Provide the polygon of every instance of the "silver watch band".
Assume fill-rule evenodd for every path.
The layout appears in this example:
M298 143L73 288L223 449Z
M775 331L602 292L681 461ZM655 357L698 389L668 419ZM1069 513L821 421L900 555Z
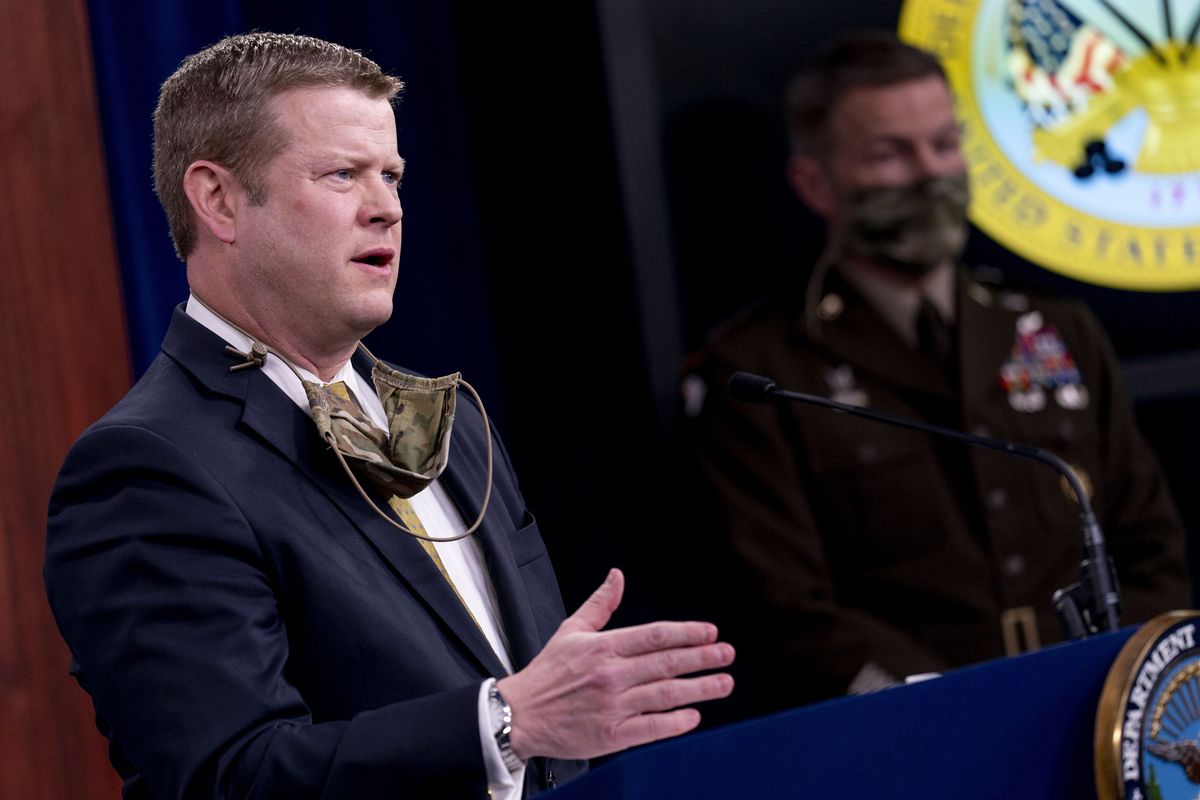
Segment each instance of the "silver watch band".
M503 762L511 774L522 768L525 762L512 751L510 738L512 727L512 713L510 707L501 694L494 679L488 687L488 694L489 708L491 713L495 741L500 752Z

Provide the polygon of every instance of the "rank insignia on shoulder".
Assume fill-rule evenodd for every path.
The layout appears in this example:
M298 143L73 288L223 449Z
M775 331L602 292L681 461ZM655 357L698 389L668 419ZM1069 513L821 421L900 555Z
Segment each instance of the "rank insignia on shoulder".
M1082 377L1065 343L1054 327L1046 324L1041 312L1032 311L1019 316L1016 322L1014 342L1008 359L1000 368L999 383L1006 392L1012 409L1023 412L1037 412L1045 407L1048 393L1052 393L1056 403L1065 410L1082 410L1089 404L1089 394L1082 381Z
M830 391L830 398L835 401L851 405L865 407L869 406L869 395L858 385L850 364L842 364L836 367L825 370L824 377Z

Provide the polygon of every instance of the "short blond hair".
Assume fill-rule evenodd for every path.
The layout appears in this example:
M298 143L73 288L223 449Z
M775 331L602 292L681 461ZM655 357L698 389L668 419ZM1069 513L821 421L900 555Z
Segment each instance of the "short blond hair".
M210 160L227 168L241 182L253 204L267 200L263 171L267 163L290 144L270 110L269 99L288 90L315 86L348 87L375 99L393 100L404 87L399 79L385 74L375 62L354 50L316 38L291 34L253 33L229 37L186 58L162 86L154 116L154 188L166 213L177 255L184 261L194 248L196 239L195 219L182 185L186 169L197 160Z

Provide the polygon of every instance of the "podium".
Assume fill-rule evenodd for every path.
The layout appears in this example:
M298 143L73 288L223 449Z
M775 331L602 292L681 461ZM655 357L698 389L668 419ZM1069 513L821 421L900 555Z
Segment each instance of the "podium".
M556 800L638 800L730 798L885 798L1033 800L1094 799L1093 732L1096 707L1109 667L1134 628L1081 641L1056 645L1037 652L958 669L935 679L859 697L843 698L648 746L621 755L546 796Z

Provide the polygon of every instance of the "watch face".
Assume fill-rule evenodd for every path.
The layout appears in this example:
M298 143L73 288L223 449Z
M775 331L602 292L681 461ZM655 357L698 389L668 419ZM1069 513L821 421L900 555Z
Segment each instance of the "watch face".
M1075 279L1109 287L1149 291L1200 289L1200 62L1181 38L1199 17L1193 0L904 0L900 28L901 37L938 55L955 90L972 185L971 219L984 233L1024 258Z

